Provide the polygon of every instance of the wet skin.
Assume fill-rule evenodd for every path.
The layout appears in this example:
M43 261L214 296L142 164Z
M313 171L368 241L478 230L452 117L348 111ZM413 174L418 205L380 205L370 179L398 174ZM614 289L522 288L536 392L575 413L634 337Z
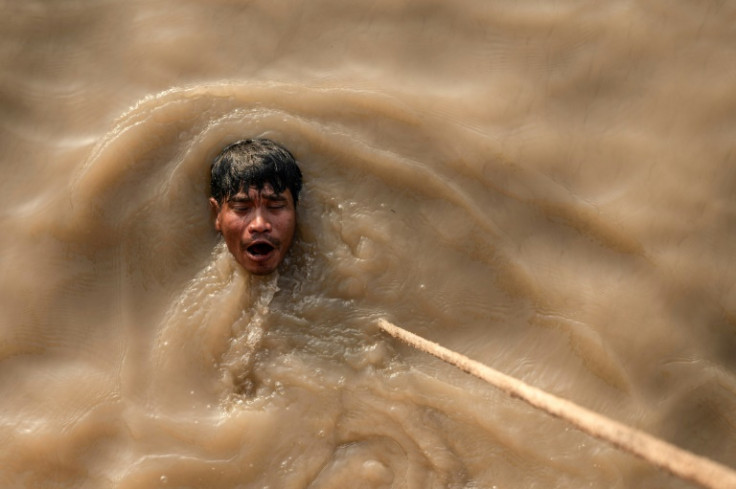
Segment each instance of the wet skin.
M296 224L296 208L291 191L287 189L278 195L269 184L259 191L253 187L232 196L220 205L213 197L209 199L215 218L215 227L223 236L229 250L239 264L252 274L263 275L273 272L284 259L292 242Z

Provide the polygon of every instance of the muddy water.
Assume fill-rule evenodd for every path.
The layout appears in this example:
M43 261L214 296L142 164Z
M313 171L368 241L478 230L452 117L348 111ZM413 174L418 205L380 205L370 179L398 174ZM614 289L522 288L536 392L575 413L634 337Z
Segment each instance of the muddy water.
M0 24L1 221L0 248L0 485L7 488L345 488L690 487L377 332L375 319L382 317L516 377L730 466L736 466L736 203L736 40L734 4L726 2L626 2L378 1L374 2L298 1L3 1ZM207 202L209 162L222 146L245 136L269 136L292 150L306 174L298 240L278 275L250 278L230 258L212 227Z

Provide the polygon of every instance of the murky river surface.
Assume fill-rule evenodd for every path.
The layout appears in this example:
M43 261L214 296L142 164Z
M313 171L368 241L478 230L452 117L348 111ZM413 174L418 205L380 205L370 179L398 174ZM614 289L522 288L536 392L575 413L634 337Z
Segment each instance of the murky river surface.
M736 466L736 2L520 2L479 0L277 1L4 1L0 23L0 136L2 179L0 186L0 486L11 488L610 488L691 487L377 331L375 321L382 317L515 377L730 466ZM293 151L305 174L298 241L277 276L247 277L218 242L207 205L209 163L225 144L249 136L270 136Z

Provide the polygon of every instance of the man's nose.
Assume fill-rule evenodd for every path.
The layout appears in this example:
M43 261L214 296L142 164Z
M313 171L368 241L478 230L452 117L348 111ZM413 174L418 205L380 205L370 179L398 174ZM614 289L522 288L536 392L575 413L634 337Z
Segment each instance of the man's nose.
M248 228L250 232L259 233L266 232L271 230L271 226L270 222L267 217L260 209L257 209L253 218L250 222Z

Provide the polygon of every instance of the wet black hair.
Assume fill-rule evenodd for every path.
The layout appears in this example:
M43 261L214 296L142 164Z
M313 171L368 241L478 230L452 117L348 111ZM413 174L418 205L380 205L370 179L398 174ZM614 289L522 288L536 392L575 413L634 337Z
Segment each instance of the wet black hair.
M302 187L302 173L292 154L282 146L266 138L256 138L237 141L226 146L214 160L211 167L211 196L220 204L241 191L245 191L252 186L261 191L266 184L270 185L275 193L280 194L287 189L291 191L295 206L298 201L299 193Z

